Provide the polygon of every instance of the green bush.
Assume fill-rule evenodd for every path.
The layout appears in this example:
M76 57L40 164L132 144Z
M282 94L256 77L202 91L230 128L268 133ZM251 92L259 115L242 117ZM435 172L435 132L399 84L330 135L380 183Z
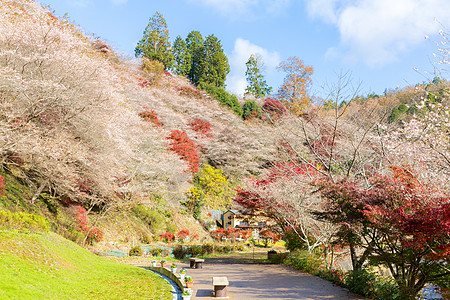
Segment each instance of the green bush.
M8 229L27 230L34 232L47 232L49 229L49 225L48 220L44 217L38 215L21 212L16 212L4 211L0 210L0 228L4 229Z
M158 210L153 210L150 208L141 204L139 204L132 207L132 210L135 215L144 222L150 227L153 233L156 233L164 229L164 225L165 220L163 212L161 212Z
M298 250L294 252L288 257L287 264L291 265L295 268L312 274L318 270L322 264L323 263L323 259L317 256L317 255L313 253L309 253L305 250L299 251Z
M207 253L204 247L200 245L192 245L187 248L188 254L189 254L194 257L204 255Z
M210 243L207 243L202 245L203 252L207 254L212 254L214 251L214 244Z
M243 105L242 110L242 116L244 120L245 120L257 117L257 118L261 118L262 114L262 110L260 106L253 100L246 100Z
M271 255L270 258L270 262L277 264L283 264L287 258L289 253L278 253L275 255Z
M143 255L143 251L141 247L137 246L135 246L130 249L128 254L130 255L128 256L141 256Z
M160 256L162 252L162 249L160 248L153 248L149 250L151 251L150 252L153 257Z
M222 87L216 87L215 85L203 82L201 82L198 87L206 92L218 100L221 104L229 107L233 110L236 115L242 116L242 110L239 102L237 96L229 93Z
M348 289L353 292L374 299L386 300L393 299L397 299L398 293L398 289L395 283L390 279L385 278L377 275L367 269L361 269L363 270L351 271L347 272L345 279L345 284Z
M305 242L299 238L297 234L293 231L295 230L289 230L285 235L284 237L286 241L285 246L287 250L292 251L296 250L305 249Z
M237 244L233 246L233 250L236 251L243 251L245 250L244 246L240 244Z

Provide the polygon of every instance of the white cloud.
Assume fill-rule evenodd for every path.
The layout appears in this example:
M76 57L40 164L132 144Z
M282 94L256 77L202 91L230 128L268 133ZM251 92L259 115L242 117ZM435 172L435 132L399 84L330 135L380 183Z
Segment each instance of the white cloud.
M250 42L250 41L239 38L235 42L234 48L229 58L231 72L227 80L227 89L239 95L243 95L247 84L245 76L246 66L245 64L253 53L254 54L258 55L262 58L264 66L263 75L267 74L275 71L280 62L280 57L278 53L274 51L272 52Z
M215 10L219 13L225 16L232 18L236 18L244 15L253 18L256 14L252 13L256 10L260 11L261 10L268 14L277 13L289 6L291 0L186 0L192 3L203 5L210 7Z
M348 0L341 1L334 0L306 0L308 12L311 16L319 18L326 22L335 24L340 32L341 44L329 50L329 54L344 56L348 58L365 62L370 65L379 65L396 60L401 54L422 42L425 36L437 32L441 26L436 20L441 21L443 26L450 25L448 17L450 13L450 4L448 0Z

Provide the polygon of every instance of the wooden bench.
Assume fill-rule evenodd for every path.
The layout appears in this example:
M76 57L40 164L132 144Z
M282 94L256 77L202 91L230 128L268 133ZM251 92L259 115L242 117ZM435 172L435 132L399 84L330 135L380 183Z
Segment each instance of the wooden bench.
M214 289L214 297L217 298L227 298L227 287L229 284L227 277L214 277L212 278L212 282Z
M202 265L204 261L204 259L196 258L189 258L190 264L190 268L202 269Z

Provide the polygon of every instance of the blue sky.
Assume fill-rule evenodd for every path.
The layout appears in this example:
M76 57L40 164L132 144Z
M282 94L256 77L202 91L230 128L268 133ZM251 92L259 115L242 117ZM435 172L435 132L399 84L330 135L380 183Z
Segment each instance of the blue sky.
M220 39L230 63L231 69L227 79L227 89L241 95L245 87L245 63L252 53L257 53L262 57L265 65L264 74L268 83L276 93L283 80L284 74L276 70L277 64L295 55L314 68L312 94L319 96L327 95L322 86L337 81L337 73L350 71L355 85L360 84L361 95L373 92L382 94L384 90L413 85L433 77L433 53L438 50L434 42L440 42L439 30L450 28L450 0L177 0L39 0L42 4L51 6L59 17L66 14L88 34L95 34L126 55L133 56L135 46L141 38L151 16L157 11L164 16L168 24L170 37L172 41L179 35L184 39L191 30L198 30L204 36L213 34Z

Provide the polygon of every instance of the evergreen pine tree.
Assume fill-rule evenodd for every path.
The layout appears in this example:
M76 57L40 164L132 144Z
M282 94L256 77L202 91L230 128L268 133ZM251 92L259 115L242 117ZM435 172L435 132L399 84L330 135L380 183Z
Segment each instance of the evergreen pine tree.
M138 57L145 57L149 59L159 61L164 64L166 69L170 68L173 60L173 55L171 51L171 45L169 41L169 35L168 28L166 22L164 18L160 13L156 12L150 19L148 24L144 32L143 38L139 41L137 46L135 49L135 55Z
M172 50L174 57L174 63L172 68L175 74L186 76L188 76L190 72L192 65L192 55L188 49L186 41L179 36L174 41Z
M205 61L204 56L205 58L204 40L200 32L196 31L191 31L186 38L186 42L187 48L191 56L191 67L188 76L191 81L194 85L198 85L204 69Z
M219 39L213 35L209 35L206 39L204 43L204 68L200 77L200 81L212 84L218 87L223 87L225 83L226 77L230 70L230 67L226 56L223 51L222 46Z
M264 77L261 73L261 59L254 54L252 54L246 64L247 69L245 73L248 85L245 92L246 95L252 95L256 98L261 98L271 93L272 89L273 88L269 87L264 79Z

